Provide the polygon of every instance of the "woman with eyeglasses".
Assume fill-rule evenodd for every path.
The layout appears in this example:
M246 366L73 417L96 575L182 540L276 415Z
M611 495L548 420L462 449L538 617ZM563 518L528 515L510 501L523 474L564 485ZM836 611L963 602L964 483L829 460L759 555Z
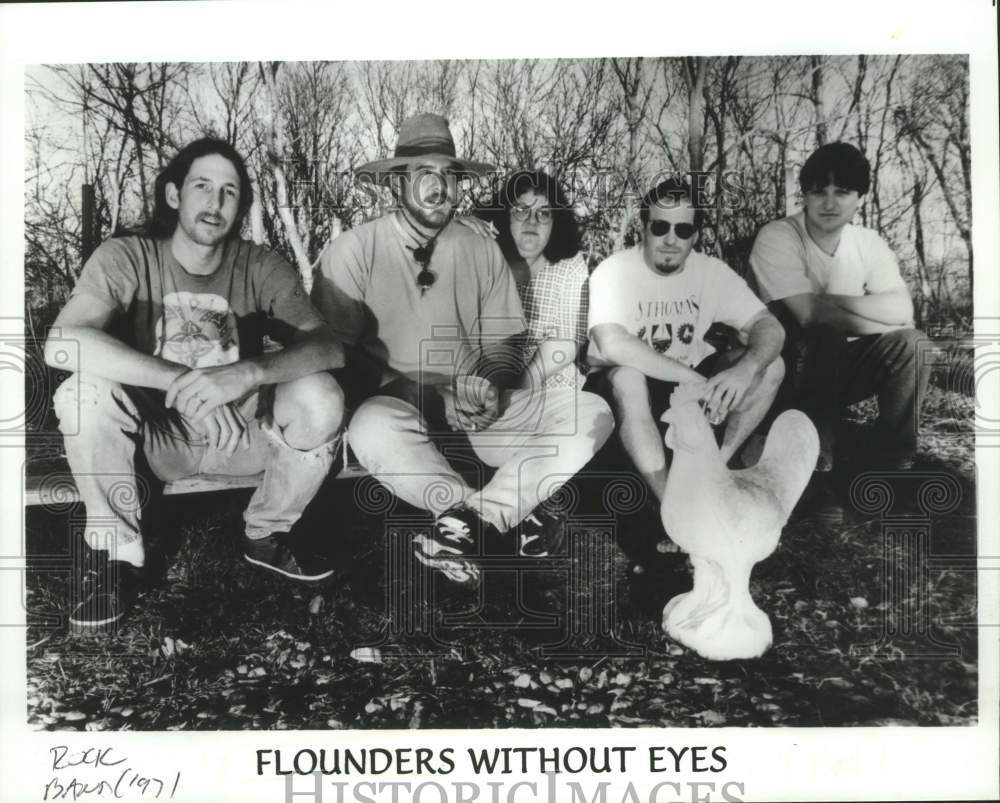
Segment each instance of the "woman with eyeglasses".
M528 327L528 337L524 346L525 369L522 386L569 387L580 389L585 379L581 360L587 341L587 264L580 250L580 237L575 215L563 190L556 179L544 172L518 171L506 179L483 218L493 223L497 232L497 241L513 273Z
M480 211L481 219L459 218L462 222L486 236L494 235L513 274L528 328L522 355L524 369L520 382L542 406L555 402L567 394L584 394L586 400L576 396L576 410L605 410L598 426L586 425L586 434L576 429L581 420L567 427L567 438L579 441L582 434L595 455L610 435L613 423L609 406L596 395L581 390L587 374L582 361L587 341L588 269L580 248L580 237L575 215L558 180L544 172L518 171L506 179L487 210ZM522 537L544 544L550 555L556 553L563 538L564 515L541 505L520 524Z

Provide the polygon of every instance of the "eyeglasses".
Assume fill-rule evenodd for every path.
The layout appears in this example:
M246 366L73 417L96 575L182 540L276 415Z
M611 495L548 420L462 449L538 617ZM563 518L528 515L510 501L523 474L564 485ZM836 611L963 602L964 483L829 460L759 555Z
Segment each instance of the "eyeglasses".
M515 206L510 209L511 218L520 222L526 222L533 217L537 223L545 224L551 222L552 218L552 210L544 207L534 208L536 207Z
M433 239L423 245L415 248L407 246L413 253L413 258L421 268L416 278L416 283L421 292L422 297L429 288L433 286L436 280L436 274L429 270L429 266L436 241L437 240Z
M650 233L654 236L661 237L669 233L672 227L677 238L684 240L690 239L696 233L696 228L693 224L684 222L673 224L669 221L657 220L650 220L649 225Z

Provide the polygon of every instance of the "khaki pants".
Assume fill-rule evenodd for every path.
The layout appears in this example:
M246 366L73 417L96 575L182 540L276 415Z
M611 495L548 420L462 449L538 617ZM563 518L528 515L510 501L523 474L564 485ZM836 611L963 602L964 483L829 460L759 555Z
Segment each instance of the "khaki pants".
M426 416L412 403L390 396L375 396L361 405L353 417L349 429L350 445L361 463L388 489L407 503L437 515L463 502L503 532L509 531L578 472L603 445L615 426L610 409L599 396L569 388L546 388L535 391L519 390L510 392L510 402L503 415L484 431L457 434L429 428ZM498 469L492 478L476 491L465 481L448 460L449 450L470 445L481 462Z

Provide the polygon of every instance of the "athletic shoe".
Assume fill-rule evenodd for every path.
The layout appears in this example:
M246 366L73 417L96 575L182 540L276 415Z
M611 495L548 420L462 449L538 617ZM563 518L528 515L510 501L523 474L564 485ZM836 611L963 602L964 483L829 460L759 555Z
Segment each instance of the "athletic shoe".
M485 521L473 510L463 505L454 507L438 516L430 535L419 534L413 539L414 555L419 562L440 572L448 579L459 585L474 587L479 584L481 573L476 558L484 554L483 544L496 544L501 536L496 527Z
M71 592L71 608L69 616L69 631L77 635L100 635L114 632L134 600L134 590L138 569L125 561L110 560L106 550L93 550L84 542L82 546L82 560L79 573L74 577Z
M521 522L516 529L517 555L527 558L543 558L560 553L564 545L565 537L565 518L547 511L540 506Z
M251 564L291 579L306 582L318 582L333 575L333 569L326 558L313 552L304 546L300 537L294 537L284 531L256 540L244 536L244 557Z

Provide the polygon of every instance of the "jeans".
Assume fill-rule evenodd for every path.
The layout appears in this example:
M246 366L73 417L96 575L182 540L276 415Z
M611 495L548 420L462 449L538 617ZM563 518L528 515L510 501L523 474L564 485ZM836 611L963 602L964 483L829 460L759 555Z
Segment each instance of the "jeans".
M141 513L151 489L136 473L136 458L141 451L152 473L164 483L201 473L249 476L264 472L263 480L252 497L244 515L247 537L258 538L289 530L317 492L330 469L340 443L339 437L306 452L288 447L278 429L258 414L259 392L252 393L236 405L248 424L249 448L239 448L230 458L187 425L177 413L164 407L164 392L126 386L93 375L79 374L76 382L64 382L54 395L54 406L63 432L68 462L87 513L86 539L91 548L112 550L126 546L134 564L142 565Z
M832 457L836 429L843 407L873 395L877 395L879 412L876 424L876 436L886 458L892 460L910 457L916 450L920 411L929 379L929 366L919 364L916 344L925 337L922 332L911 328L894 330L883 334L864 336L851 340L824 327L815 327L808 329L786 325L786 362L790 371L785 406L798 406L811 417L818 430L822 455Z

